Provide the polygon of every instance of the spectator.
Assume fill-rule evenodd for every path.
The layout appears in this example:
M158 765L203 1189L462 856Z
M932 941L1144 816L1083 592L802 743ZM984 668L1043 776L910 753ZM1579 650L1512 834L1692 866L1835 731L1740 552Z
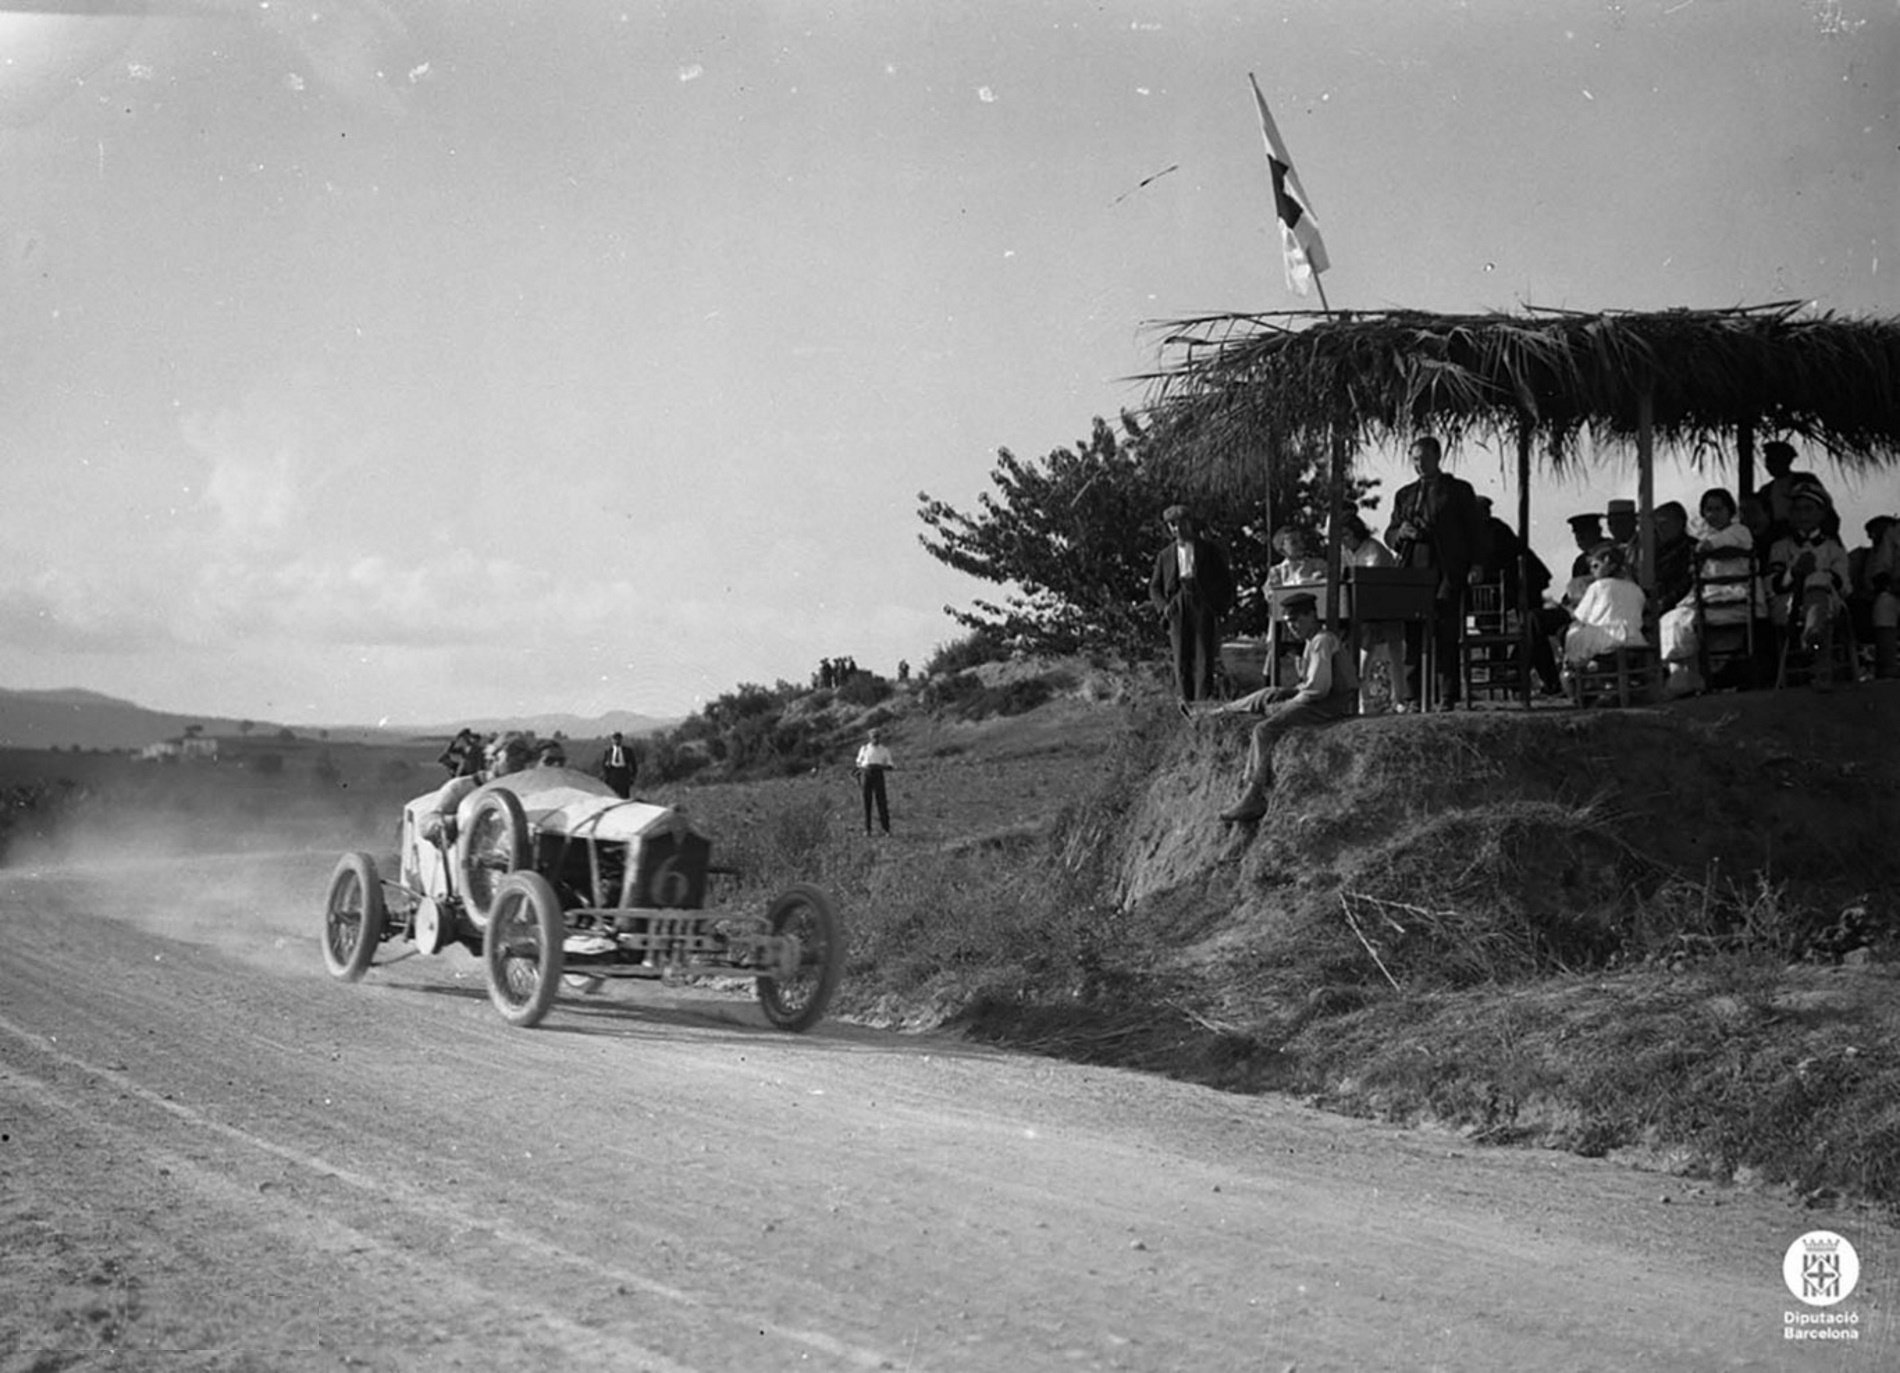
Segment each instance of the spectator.
M897 680L900 685L908 685L910 678L911 667L907 660L901 658L897 665Z
M1795 484L1789 496L1790 531L1775 542L1769 561L1772 618L1785 635L1799 634L1799 650L1814 662L1813 682L1817 690L1831 690L1835 623L1844 608L1849 568L1845 549L1823 527L1832 503L1821 483L1812 479Z
M1578 550L1573 560L1569 579L1563 598L1563 604L1566 609L1573 609L1593 579L1589 569L1589 553L1599 544L1605 541L1601 515L1593 512L1574 515L1567 520Z
M1654 508L1654 524L1656 536L1653 603L1659 611L1668 611L1693 596L1694 578L1695 540L1689 535L1687 511L1680 502L1668 501Z
M1267 687L1220 707L1216 713L1248 713L1264 717L1251 728L1247 766L1240 798L1218 818L1235 824L1259 819L1266 812L1266 794L1272 783L1271 756L1278 739L1294 728L1325 725L1356 714L1359 691L1353 652L1331 631L1321 626L1315 597L1302 593L1288 597L1281 608L1289 630L1305 643L1298 687Z
M1621 498L1609 500L1606 509L1607 539L1622 547L1624 570L1633 577L1641 564L1641 548L1637 504L1634 500Z
M1415 440L1410 453L1418 479L1397 491L1386 540L1402 566L1437 569L1439 574L1436 606L1429 626L1407 623L1408 690L1412 700L1423 700L1420 678L1427 629L1431 635L1440 706L1449 707L1458 700L1457 643L1463 617L1464 589L1476 568L1482 532L1475 492L1469 484L1442 471L1442 448L1437 438L1427 435Z
M1547 695L1559 695L1562 689L1553 643L1569 617L1561 609L1546 605L1545 596L1552 581L1551 571L1535 551L1523 542L1514 528L1494 515L1492 499L1482 496L1476 498L1483 518L1482 579L1499 581L1506 614L1527 613L1532 623L1530 638L1532 667Z
M1663 613L1658 621L1660 652L1669 669L1668 690L1672 695L1690 694L1707 688L1699 669L1698 615L1705 611L1711 623L1737 623L1754 612L1752 534L1737 520L1737 504L1727 490L1718 487L1705 491L1698 505L1704 534L1694 543L1691 594ZM1705 587L1699 609L1693 580L1715 579L1719 584ZM1727 577L1751 577L1747 584L1728 584Z
M1233 584L1226 557L1216 543L1200 535L1195 517L1185 506L1173 505L1162 516L1174 539L1156 555L1150 582L1150 599L1167 626L1179 699L1183 704L1214 697L1219 621L1233 599Z
M1900 676L1900 521L1890 521L1867 558L1867 582L1873 597L1871 615L1876 678L1891 679Z
M1871 564L1873 555L1880 545L1888 526L1894 523L1894 516L1878 515L1867 521L1864 527L1867 544L1849 551L1849 580L1848 609L1854 626L1856 641L1871 644L1875 641L1873 615L1875 592L1871 585Z
M1763 486L1760 493L1767 509L1770 526L1768 542L1761 546L1772 548L1774 542L1791 533L1793 526L1792 502L1797 489L1806 484L1818 486L1826 497L1826 489L1813 473L1794 469L1795 451L1786 441L1775 440L1764 444L1762 451L1764 465L1772 479ZM1821 527L1823 534L1839 539L1839 520L1829 496Z
M600 769L601 778L621 799L628 799L637 773L637 762L632 751L626 746L621 732L614 732L601 760Z
M1325 559L1316 554L1311 537L1303 527L1285 526L1275 532L1271 541L1273 549L1280 556L1269 568L1266 586L1271 589L1299 586L1324 585L1327 571Z
M854 771L860 783L863 805L865 834L872 834L873 807L883 834L891 833L885 777L894 765L891 752L882 742L879 730L873 727L855 759Z
M1356 646L1359 652L1360 714L1374 714L1377 706L1367 696L1372 663L1375 657L1386 662L1390 684L1391 702L1395 711L1404 712L1409 702L1404 664L1404 627L1401 621L1376 622L1359 620L1356 625ZM1382 568L1396 566L1396 557L1384 543L1372 535L1363 518L1357 512L1347 512L1342 519L1340 541L1351 566Z
M1622 544L1607 540L1589 554L1593 579L1578 606L1566 634L1564 655L1566 663L1580 666L1595 657L1621 647L1639 647L1647 644L1641 629L1645 596L1640 586L1630 578Z

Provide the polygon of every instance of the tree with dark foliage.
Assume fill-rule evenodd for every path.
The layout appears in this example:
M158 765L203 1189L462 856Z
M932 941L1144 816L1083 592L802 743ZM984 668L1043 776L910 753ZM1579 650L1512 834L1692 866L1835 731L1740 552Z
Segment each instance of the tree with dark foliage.
M1227 551L1237 586L1259 585L1271 560L1264 523L1268 474L1263 460L1251 483L1239 490L1211 489L1197 476L1191 440L1158 427L1146 428L1124 413L1119 432L1098 416L1088 438L1035 462L1024 462L1004 448L974 514L920 492L920 517L928 530L919 540L937 560L980 580L1012 588L1001 604L979 599L970 610L945 608L964 627L1056 654L1101 648L1145 657L1160 641L1147 590L1164 508L1179 501L1191 501L1207 533ZM1273 520L1323 526L1328 497L1321 466L1311 453L1283 454L1271 478ZM1349 508L1363 503L1372 483L1355 479L1346 495ZM1232 620L1233 629L1265 628Z

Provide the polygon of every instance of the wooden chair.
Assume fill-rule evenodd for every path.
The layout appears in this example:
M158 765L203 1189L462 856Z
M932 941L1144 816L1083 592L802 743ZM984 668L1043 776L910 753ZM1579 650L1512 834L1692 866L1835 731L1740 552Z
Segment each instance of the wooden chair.
M1738 573L1711 572L1711 564L1734 563L1734 553L1699 556L1695 563L1694 601L1697 644L1697 668L1704 687L1712 687L1739 662L1752 686L1756 663L1755 606L1757 576L1751 567Z
M1526 660L1524 640L1516 607L1507 603L1504 578L1467 586L1458 649L1462 695L1467 707L1483 696L1526 696Z
M1820 655L1808 653L1802 645L1802 627L1790 610L1790 623L1779 627L1780 642L1775 686L1778 690L1789 686L1811 684L1816 681L1821 663ZM1859 651L1851 616L1843 605L1836 609L1829 644L1821 651L1827 655L1828 680L1836 684L1850 684L1858 680Z
M1566 684L1572 703L1580 707L1613 704L1619 707L1646 704L1653 699L1660 685L1661 663L1658 651L1652 644L1620 647L1594 657L1585 663L1570 665L1566 674Z

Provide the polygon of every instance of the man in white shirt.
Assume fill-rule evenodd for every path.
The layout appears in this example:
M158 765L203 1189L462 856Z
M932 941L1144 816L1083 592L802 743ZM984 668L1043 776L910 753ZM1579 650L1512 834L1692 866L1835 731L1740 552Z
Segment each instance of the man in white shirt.
M875 807L878 822L885 836L890 834L890 827L885 775L894 765L890 750L881 742L879 730L874 728L869 731L866 742L857 753L854 768L860 782L863 800L865 834L872 834L872 814Z
M601 766L602 779L623 799L629 798L636 770L636 765L631 751L625 746L621 732L613 732L609 746L603 756Z
M1240 799L1219 817L1233 824L1258 820L1267 812L1266 794L1272 783L1271 760L1273 749L1283 735L1294 728L1322 726L1357 714L1359 688L1355 654L1334 632L1321 626L1315 597L1303 594L1288 598L1282 605L1285 626L1304 643L1299 684L1292 687L1267 687L1224 705L1213 714L1246 713L1264 716L1251 730L1247 770Z

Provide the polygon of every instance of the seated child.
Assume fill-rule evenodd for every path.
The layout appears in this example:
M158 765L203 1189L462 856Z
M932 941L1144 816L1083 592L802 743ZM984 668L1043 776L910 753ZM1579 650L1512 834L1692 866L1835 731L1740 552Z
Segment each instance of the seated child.
M1646 646L1641 627L1645 596L1640 586L1628 577L1622 545L1605 541L1588 554L1592 580L1578 604L1565 635L1564 657L1567 664L1578 665L1620 647Z
M1832 503L1819 481L1799 481L1790 494L1790 531L1774 542L1768 562L1772 620L1786 633L1799 632L1801 649L1816 660L1815 686L1824 689L1831 685L1834 624L1844 609L1849 575L1849 557L1838 539L1825 533L1823 527Z

